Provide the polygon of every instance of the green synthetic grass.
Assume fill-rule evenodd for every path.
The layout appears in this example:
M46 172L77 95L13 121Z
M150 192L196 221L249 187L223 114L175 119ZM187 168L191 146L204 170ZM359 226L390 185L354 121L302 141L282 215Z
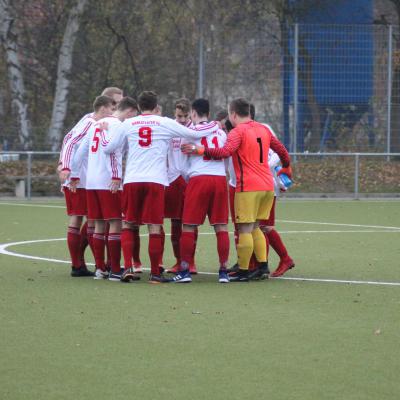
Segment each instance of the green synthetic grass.
M0 255L0 399L213 399L361 399L398 399L400 390L397 376L400 364L400 286L387 286L282 280L220 285L215 275L198 275L190 285L148 285L144 276L140 283L123 284L86 278L75 279L69 278L69 265ZM297 265L286 277L371 281L400 282L400 231L378 227L400 227L400 201L283 201L278 204L277 217L278 228ZM36 207L42 205L62 206L62 202L41 200L28 207L0 204L1 227L0 243L64 237L67 225L64 208ZM65 241L10 246L9 251L36 256L68 260ZM197 263L199 271L216 272L218 260L214 235L199 235ZM147 265L147 237L142 237L142 261ZM172 264L171 247L167 237L165 263ZM303 222L314 222L363 226L308 224ZM271 268L276 268L277 258L271 253ZM212 232L205 225L199 232ZM235 260L233 247L231 261Z

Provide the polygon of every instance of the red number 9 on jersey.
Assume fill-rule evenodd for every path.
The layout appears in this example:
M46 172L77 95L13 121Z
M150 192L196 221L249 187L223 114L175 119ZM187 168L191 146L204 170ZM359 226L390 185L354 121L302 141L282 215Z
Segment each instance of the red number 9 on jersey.
M141 147L147 147L151 145L152 141L152 129L149 127L141 127L139 130L139 136L140 138L138 142Z

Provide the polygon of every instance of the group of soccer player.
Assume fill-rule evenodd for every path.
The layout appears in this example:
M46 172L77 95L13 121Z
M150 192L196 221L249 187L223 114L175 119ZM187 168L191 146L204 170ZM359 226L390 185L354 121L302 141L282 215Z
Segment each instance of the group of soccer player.
M209 121L210 109L208 100L201 98L194 100L180 99L175 102L175 120L162 116L156 93L149 91L142 92L136 100L123 96L122 90L111 86L95 99L92 112L85 115L64 138L59 160L58 171L63 187L69 219L67 241L72 263L71 277L92 276L96 279L127 282L139 280L142 269L140 257L140 225L147 225L149 235L150 283L192 282L192 275L197 273L195 254L199 226L208 218L215 231L219 259L218 282L223 283L265 279L269 276L268 259L269 244L280 257L279 265L271 276L280 276L295 266L274 226L276 196L286 188L278 176L283 173L291 177L290 157L284 145L278 140L270 127L255 121L254 108L249 102L241 98L231 101L228 111L218 113L216 121ZM171 241L176 263L164 275L163 256L165 241L164 218L171 218ZM229 205L234 226L237 261L230 269L228 262L230 245L228 229ZM89 245L95 260L95 272L90 271L85 264L84 253ZM281 164L282 168L277 173L274 168ZM121 249L124 257L121 269Z

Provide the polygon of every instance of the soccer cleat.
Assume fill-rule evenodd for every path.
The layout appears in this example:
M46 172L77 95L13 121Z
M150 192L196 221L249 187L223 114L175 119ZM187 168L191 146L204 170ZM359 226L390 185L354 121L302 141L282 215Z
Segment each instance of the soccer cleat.
M172 279L164 277L162 274L158 275L154 275L150 274L149 279L149 283L153 284L157 284L166 283L172 282Z
M71 267L71 277L93 277L95 273L89 270L88 270L86 266L80 266L82 267L78 268Z
M236 264L231 267L232 268L227 269L227 272L229 276L232 274L236 273L237 271L238 273L239 267L238 263L236 263Z
M249 280L248 274L248 270L246 270L238 269L238 271L230 274L229 277L230 282L248 282Z
M128 282L133 281L140 280L140 276L137 275L135 269L131 267L132 268L130 268L123 270L123 272L120 278L121 281L124 282Z
M94 279L97 280L103 280L108 278L109 274L107 271L103 271L103 270L97 268L95 271L94 275Z
M221 270L220 268L219 273L219 280L218 278L219 283L229 283L230 281L229 276L227 272L227 270Z
M178 263L174 265L174 266L167 270L167 273L176 274L178 274L180 271L180 266Z
M181 271L173 278L172 279L173 282L178 283L188 283L192 282L191 274L189 270L185 270Z
M259 262L259 267L257 269L250 271L248 276L249 278L249 280L263 280L268 279L270 271L269 270L268 266L268 262L261 262L260 264Z
M140 273L138 274L142 273L142 264L140 263L134 263L133 267L133 271L136 273Z
M286 273L289 269L291 269L295 267L295 264L293 260L288 256L287 257L281 260L277 268L271 275L271 277L277 277L281 276Z
M196 275L197 273L197 269L195 264L193 264L189 266L189 272L192 274Z
M119 269L121 270L118 273L114 272L110 272L108 279L108 280L113 281L121 281L121 278L124 270L123 269Z

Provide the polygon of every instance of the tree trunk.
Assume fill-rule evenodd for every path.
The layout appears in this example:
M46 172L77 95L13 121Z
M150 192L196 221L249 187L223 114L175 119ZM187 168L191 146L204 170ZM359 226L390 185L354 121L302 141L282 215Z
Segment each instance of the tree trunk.
M88 0L78 0L70 11L59 54L56 87L50 126L48 132L48 141L53 151L57 150L62 137L64 122L68 106L68 98L71 79L70 76L72 65L73 50L80 24L80 19Z
M31 127L28 115L28 109L25 97L25 89L21 65L18 53L17 36L14 26L14 19L11 14L10 9L10 0L0 0L0 40L2 45L3 45L6 57L8 76L12 97L12 104L16 111L17 115L19 128L18 137L20 143L24 149L28 149L31 145Z

